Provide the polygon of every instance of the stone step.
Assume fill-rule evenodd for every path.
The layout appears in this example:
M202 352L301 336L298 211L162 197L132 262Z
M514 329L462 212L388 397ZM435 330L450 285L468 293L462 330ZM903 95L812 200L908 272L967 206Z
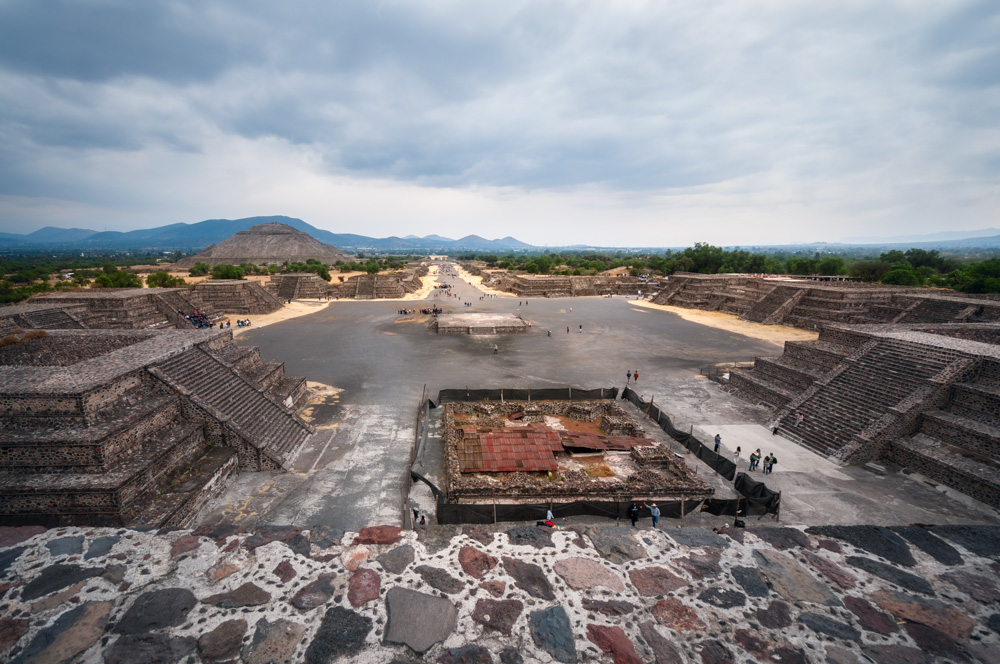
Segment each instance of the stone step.
M923 413L920 431L928 436L950 444L963 447L977 453L1000 459L1000 421L986 423L952 411L935 410Z
M970 453L962 448L922 435L893 441L889 446L889 458L898 465L920 473L933 480L955 489L994 508L1000 508L1000 464L993 459Z

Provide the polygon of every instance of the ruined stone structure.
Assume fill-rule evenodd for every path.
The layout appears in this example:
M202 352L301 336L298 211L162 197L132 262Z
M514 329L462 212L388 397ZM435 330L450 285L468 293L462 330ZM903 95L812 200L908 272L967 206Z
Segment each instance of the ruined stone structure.
M297 299L317 299L324 298L331 294L333 286L317 275L310 273L290 273L288 274L280 274L272 276L264 286L268 292L280 302Z
M827 323L895 323L1000 322L1000 301L980 297L966 297L956 292L843 282L833 284L805 279L767 279L736 275L706 275L679 273L670 277L662 289L652 299L653 303L734 314L747 321L769 324L782 324L815 330Z
M209 305L216 310L234 314L257 315L269 314L281 308L283 303L272 293L254 281L244 280L211 280L195 284L194 293L198 301Z
M626 295L636 295L650 289L653 285L638 277L622 276L536 276L520 273L502 272L485 272L475 267L462 264L464 269L484 277L484 285L499 290L511 292L518 296L530 298L549 297Z
M417 291L423 286L421 277L427 275L427 267L421 267L391 274L379 275L356 275L349 278L338 286L333 286L333 293L335 297L361 300L374 299L396 299Z
M304 262L310 259L316 259L328 265L334 264L338 261L350 261L352 257L333 246L320 242L311 236L288 225L279 223L267 223L254 226L244 231L239 232L217 244L211 246L195 256L187 257L177 262L177 268L189 268L200 262L211 265L251 263L255 265L270 264L280 264L286 261L297 262Z
M712 496L713 490L676 458L663 454L657 463L637 463L626 454L609 455L609 451L627 452L641 446L659 446L651 439L643 437L643 430L613 401L506 401L499 403L477 402L448 403L444 406L443 421L447 499L454 503L485 500L510 502L596 500L656 500L679 499L700 500ZM594 473L594 462L599 462L601 473Z
M520 333L527 333L530 329L529 324L514 314L496 314L474 313L476 314L440 314L432 321L431 326L438 334L475 334L482 335Z
M236 347L228 330L200 330L49 330L47 335L0 348L0 524L185 525L203 503L223 488L227 476L237 468L256 470L288 468L312 431L291 410L305 398L305 379L285 376L282 364L262 362L257 348Z
M82 303L66 304L55 302L44 302L36 299L31 302L8 306L0 307L0 337L5 335L16 329L83 329L89 317L86 305Z
M1000 507L1000 327L989 324L944 324L900 325L828 325L821 330L818 341L787 341L781 357L757 358L751 370L733 370L728 385L741 397L773 407L781 420L781 434L820 453L849 464L884 459L916 471L993 506ZM922 300L908 312L930 311L938 303Z

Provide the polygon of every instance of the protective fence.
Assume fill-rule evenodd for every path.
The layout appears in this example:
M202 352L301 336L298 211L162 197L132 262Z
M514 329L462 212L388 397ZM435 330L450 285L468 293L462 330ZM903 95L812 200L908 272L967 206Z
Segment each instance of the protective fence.
M577 516L598 516L611 519L629 520L630 500L614 501L587 500L557 503L504 504L459 504L447 503L444 497L439 497L437 503L437 523L442 524L482 524L515 521L543 521L549 508L556 519ZM656 503L661 512L661 518L680 518L700 508L702 501L698 500L684 501L660 502ZM650 509L648 507L640 509L640 518L651 519Z
M775 492L769 489L762 483L751 479L742 472L737 476L735 462L720 455L697 439L693 434L676 429L668 415L660 410L652 401L645 401L631 389L626 386L621 398L630 402L652 419L673 439L684 446L721 476L728 480L736 480L734 488L748 500L752 500L755 505L760 504L765 505L768 513L777 513L780 505L780 492Z
M613 400L617 398L619 392L617 387L587 389L567 387L557 388L510 388L488 389L447 389L439 391L437 403L431 403L431 407L437 407L443 403L456 402L495 401L522 401L563 400L577 401L606 399Z

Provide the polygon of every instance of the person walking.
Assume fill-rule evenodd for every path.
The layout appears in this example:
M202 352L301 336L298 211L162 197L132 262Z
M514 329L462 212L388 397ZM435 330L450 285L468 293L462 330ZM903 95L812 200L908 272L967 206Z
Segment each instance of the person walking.
M718 455L720 449L722 438L721 440L721 435L717 433L714 438L714 452Z
M638 519L639 513L639 506L633 501L629 509L629 514L633 527L636 527Z
M734 464L738 467L741 455L741 448L742 447L738 446L735 451L733 458L733 460Z
M635 383L637 384L639 376L639 374L638 370L634 370L633 373L633 378Z
M632 377L632 373L630 369L627 373L627 385L630 384L631 379Z
M762 453L759 447L755 452L755 461L752 470L755 470L759 468L762 460Z
M651 502L650 507L653 528L657 527L658 523L661 513L656 504Z
M753 471L758 458L755 452L751 452L749 459L749 466L748 470L751 472Z
M498 345L496 344L494 344L493 349L493 353L494 355L498 354Z
M570 328L568 325L566 329L567 334L571 333L570 332Z

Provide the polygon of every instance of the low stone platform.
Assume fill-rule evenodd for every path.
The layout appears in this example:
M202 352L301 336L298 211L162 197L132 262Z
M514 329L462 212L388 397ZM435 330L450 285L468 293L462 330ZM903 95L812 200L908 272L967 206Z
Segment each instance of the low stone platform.
M0 659L9 662L284 662L639 662L708 664L722 662L878 663L993 662L1000 639L999 528L986 526L760 528L719 533L698 529L585 526L562 531L523 525L503 530L433 527L417 532L382 525L347 533L280 527L246 533L234 526L171 530L0 528Z
M496 313L471 313L469 314L443 314L438 316L432 325L438 334L472 334L483 335L496 334L527 333L531 325L514 314Z

